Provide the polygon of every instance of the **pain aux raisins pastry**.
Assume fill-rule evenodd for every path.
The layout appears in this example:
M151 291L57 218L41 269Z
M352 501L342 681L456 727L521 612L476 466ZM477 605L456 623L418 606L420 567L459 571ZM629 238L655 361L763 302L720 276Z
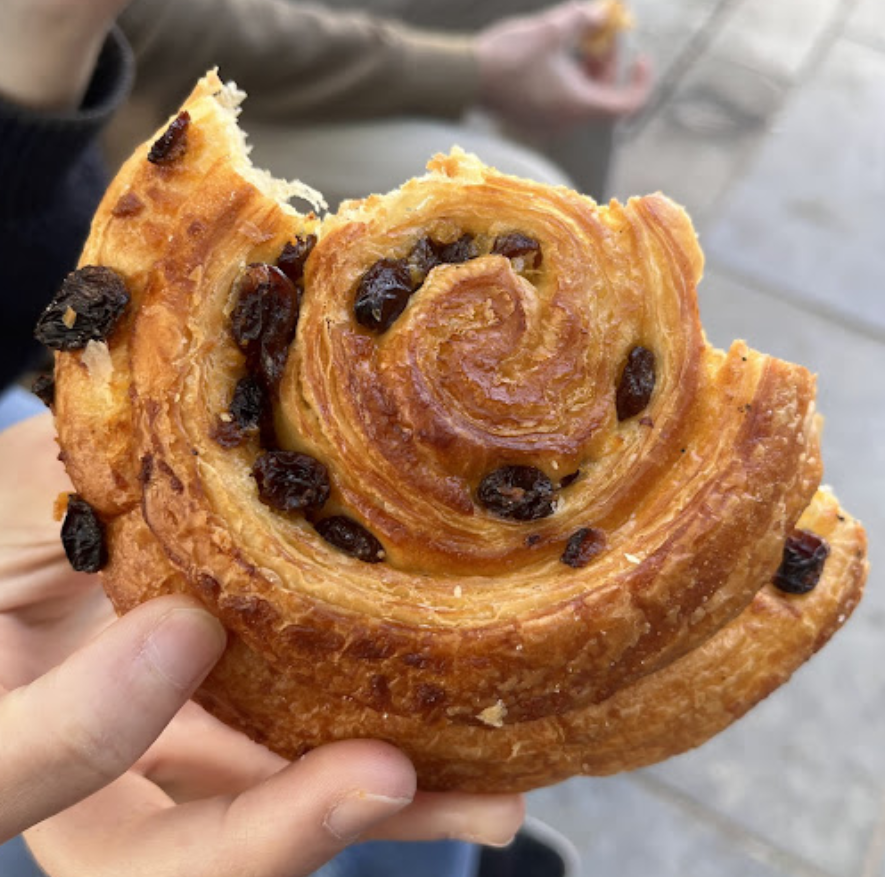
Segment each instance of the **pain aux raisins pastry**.
M619 0L601 0L597 5L599 11L600 25L580 38L580 48L582 56L587 60L592 61L603 59L613 51L617 40L622 33L635 27L635 18L631 11Z
M503 175L460 152L434 157L425 176L322 217L289 206L292 194L319 200L307 187L273 180L250 166L236 119L237 92L209 74L169 125L125 163L99 207L81 262L39 322L38 337L57 350L53 406L62 456L77 492L69 498L63 538L73 564L99 573L118 612L165 592L190 592L220 618L231 634L227 653L195 697L216 716L290 759L324 742L357 736L387 739L410 754L425 789L521 790L580 774L605 774L646 765L702 743L786 680L844 621L860 598L866 570L864 531L818 483L821 477L814 379L805 369L735 344L724 353L705 342L695 300L703 259L686 213L659 194L601 207L579 194Z

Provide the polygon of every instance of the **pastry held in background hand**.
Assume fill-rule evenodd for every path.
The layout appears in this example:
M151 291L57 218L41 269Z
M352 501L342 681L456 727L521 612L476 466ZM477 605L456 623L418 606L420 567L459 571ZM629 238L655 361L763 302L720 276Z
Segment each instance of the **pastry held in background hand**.
M628 8L619 0L602 0L599 4L601 25L582 37L580 41L580 51L582 55L588 62L599 61L608 57L614 49L617 40L620 34L631 29L635 26L635 18Z
M575 193L503 175L460 152L434 158L427 175L318 219L284 203L293 194L315 198L309 188L273 180L250 166L236 122L237 93L209 73L170 124L123 166L98 211L81 263L41 322L39 335L57 349L54 410L63 457L78 493L64 526L78 566L98 570L118 611L170 590L194 593L231 632L229 650L196 697L212 713L289 758L330 740L359 736L389 739L414 759L424 789L523 790L578 774L610 773L652 763L705 741L778 686L840 626L859 600L866 571L864 530L818 485L821 473L813 377L804 369L735 344L725 353L706 344L695 296L703 260L688 216L660 194L602 207Z

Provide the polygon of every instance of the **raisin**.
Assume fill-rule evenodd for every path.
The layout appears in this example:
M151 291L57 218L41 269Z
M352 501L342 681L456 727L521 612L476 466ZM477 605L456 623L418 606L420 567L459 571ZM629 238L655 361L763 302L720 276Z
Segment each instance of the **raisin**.
M229 408L230 419L219 419L211 431L211 437L224 448L236 447L241 444L248 434L259 429L265 421L273 416L266 402L266 396L261 381L250 375L238 380Z
M361 561L369 563L377 563L384 560L384 549L380 542L360 524L349 517L338 515L321 520L315 524L316 530L323 539L346 554Z
M649 350L641 346L632 349L622 372L616 395L616 407L618 420L622 421L634 416L646 408L655 387L655 355Z
M408 257L410 263L418 276L418 285L422 282L428 273L441 262L440 253L440 247L429 235L419 240Z
M379 333L386 331L403 312L413 291L411 273L405 260L382 259L375 263L363 276L359 284L354 305L355 316L358 323L363 326Z
M787 539L784 548L782 562L774 577L773 583L782 591L792 594L804 594L810 592L817 585L823 570L824 564L830 552L829 545L820 537L808 531L796 529Z
M415 288L421 284L432 269L438 265L460 263L475 258L477 254L473 237L466 232L457 240L448 244L441 243L428 236L419 240L408 257L408 263L413 267L416 277Z
M512 465L499 468L488 475L482 481L478 490L478 499L483 506L500 517L522 521L534 520L551 515L554 510L555 489L551 480L542 472L534 467L519 465Z
M222 447L228 449L241 445L245 439L245 435L235 422L228 420L219 419L210 429L210 437L218 444Z
M234 422L241 431L246 432L258 428L265 408L266 398L260 382L252 376L247 376L239 380L235 388L229 410Z
M297 237L295 243L287 242L277 260L277 267L290 279L297 289L302 287L303 275L306 261L318 241L316 236L311 234L304 237Z
M190 123L190 114L186 111L181 111L178 115L170 124L165 131L153 144L147 156L149 162L158 165L171 164L183 156L187 148L187 130Z
M561 479L559 484L559 488L562 489L569 487L572 484L580 477L581 473L580 469L579 469L569 474L568 474Z
M32 393L38 397L49 409L54 405L55 390L55 379L53 373L46 373L38 376L34 381L31 388Z
M538 241L519 232L515 232L498 237L495 241L491 250L491 254L504 256L510 259L521 258L525 260L525 266L536 269L540 267L542 260L542 251Z
M247 369L263 383L265 390L272 394L276 393L284 370L290 345L295 336L299 311L297 293L292 283L280 269L266 264L256 263L248 266L238 282L237 301L231 316L232 333L237 344L246 355Z
M85 266L67 275L54 299L41 314L36 326L35 335L36 339L51 349L66 351L85 348L90 340L103 341L110 335L130 301L130 295L122 278L111 269L100 266Z
M108 559L105 541L104 527L92 507L76 493L68 496L67 511L61 528L61 539L68 560L73 569L80 572L92 573L97 572L104 567Z
M607 543L605 531L594 528L581 528L570 537L561 558L561 562L573 568L580 568L585 566L606 548Z
M264 451L253 464L252 473L257 482L260 501L277 510L288 512L301 511L309 512L318 511L328 499L331 488L326 467L312 456L292 451Z
M439 250L439 259L441 263L450 264L463 263L473 258L477 255L473 244L473 238L470 234L465 233L457 240L449 244L442 245Z

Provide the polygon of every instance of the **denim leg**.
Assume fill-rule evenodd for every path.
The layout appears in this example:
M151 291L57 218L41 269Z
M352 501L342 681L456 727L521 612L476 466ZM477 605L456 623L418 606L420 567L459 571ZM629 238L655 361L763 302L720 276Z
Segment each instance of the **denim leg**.
M0 876L5 877L44 877L44 873L35 863L22 838L19 836L4 844L0 844Z
M312 877L475 877L479 861L480 847L459 841L415 842L390 842L377 841L357 845L347 849L316 872Z
M19 387L13 386L0 393L0 431L22 420L47 410L43 403L30 393Z

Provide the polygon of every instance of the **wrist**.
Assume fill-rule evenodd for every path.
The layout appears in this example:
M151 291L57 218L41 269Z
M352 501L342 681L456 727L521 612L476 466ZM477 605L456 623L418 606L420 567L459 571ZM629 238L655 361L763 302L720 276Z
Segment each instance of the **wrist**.
M86 4L74 3L62 4L63 10L57 4L37 2L33 0L2 0L11 4L0 14L0 97L29 109L50 111L71 110L78 107L85 93L103 44L113 23L113 17L98 14Z

